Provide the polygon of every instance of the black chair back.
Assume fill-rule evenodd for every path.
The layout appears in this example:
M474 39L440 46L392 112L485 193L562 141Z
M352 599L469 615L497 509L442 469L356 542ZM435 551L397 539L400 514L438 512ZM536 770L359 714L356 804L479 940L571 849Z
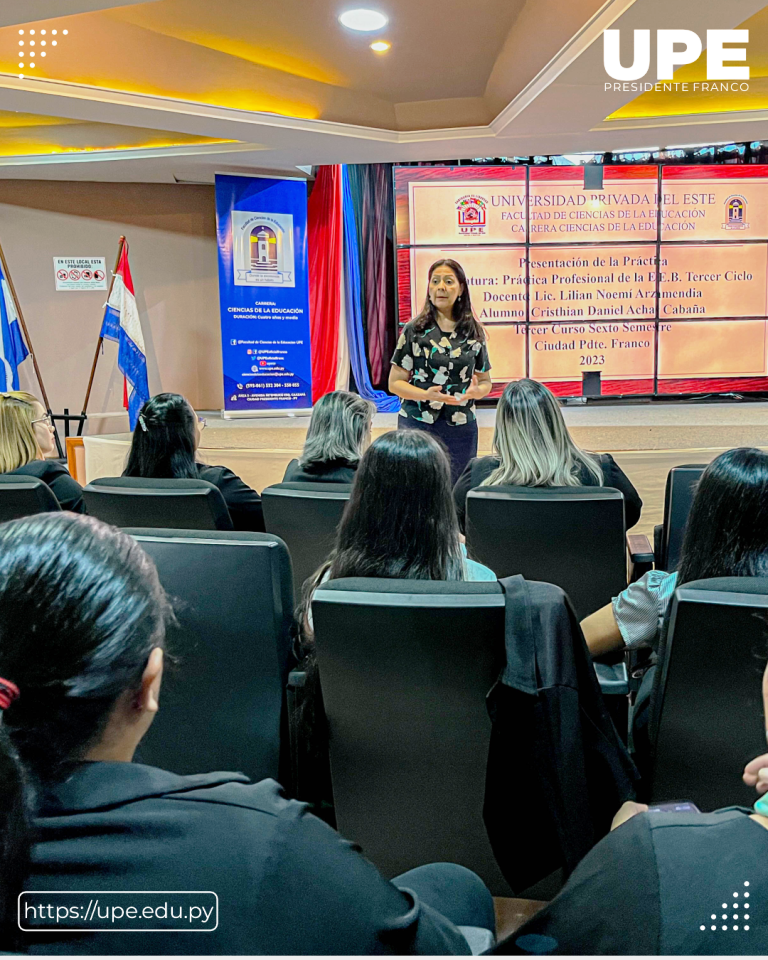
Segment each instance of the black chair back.
M580 620L604 605L627 586L624 507L623 495L617 489L604 487L561 487L539 488L511 486L493 486L470 489L466 503L466 537L469 556L491 568L499 579L521 573L526 579L552 583L562 588L569 597Z
M662 644L651 712L652 762L650 792L653 802L691 800L706 812L733 804L752 805L757 795L741 781L744 764L766 751L761 679L768 653L768 578L728 578L695 581L678 589L673 600L666 642Z
M0 522L44 512L60 511L61 507L55 495L47 485L38 478L20 475L0 475Z
M134 477L114 477L94 480L84 488L83 495L89 514L117 527L144 527L198 530L233 530L232 522L223 496L216 486L204 480L192 479L153 479Z
M293 598L289 557L285 545L275 536L258 533L224 531L207 534L199 530L128 529L156 564L161 582L174 604L178 625L168 631L168 651L179 660L167 668L161 695L161 710L141 746L139 760L183 775L221 770L241 771L255 780L279 776L284 695L290 665Z
M497 583L458 583L351 578L327 582L314 593L312 609L323 698L329 725L332 782L338 831L362 845L364 854L389 878L425 862L452 861L477 871L495 895L511 895L493 856L484 825L483 808L491 726L485 698L504 665L504 597Z
M262 502L266 530L279 536L287 545L292 559L295 595L299 598L305 580L325 562L334 544L336 532L351 491L351 484L329 483L287 482L266 487L262 493Z
M697 486L707 464L688 464L677 466L671 469L667 477L665 493L664 516L661 536L660 555L656 557L655 568L666 571L674 571L679 563L686 524Z

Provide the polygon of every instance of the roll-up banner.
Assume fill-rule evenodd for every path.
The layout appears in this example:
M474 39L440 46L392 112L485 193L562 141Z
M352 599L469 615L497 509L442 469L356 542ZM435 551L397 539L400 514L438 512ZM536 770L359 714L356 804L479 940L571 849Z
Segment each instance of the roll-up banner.
M216 175L216 206L225 417L279 415L281 411L297 412L311 409L311 379L307 239L307 188L304 180L224 175Z

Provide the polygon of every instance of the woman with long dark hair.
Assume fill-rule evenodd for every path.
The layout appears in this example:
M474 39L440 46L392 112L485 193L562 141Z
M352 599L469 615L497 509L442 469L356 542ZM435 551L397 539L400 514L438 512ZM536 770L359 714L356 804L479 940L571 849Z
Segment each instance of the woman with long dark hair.
M358 469L349 501L338 529L335 545L328 560L307 583L305 588L306 604L317 586L328 579L359 577L435 580L496 580L495 574L483 565L468 559L461 540L451 492L449 463L444 449L438 440L420 431L391 431L377 438L367 450Z
M629 586L608 604L585 619L581 625L590 650L595 657L617 649L649 646L657 650L664 620L676 587L695 580L729 576L768 576L768 454L756 448L735 448L720 455L711 462L700 479L687 522L678 572L651 571Z
M492 387L485 331L473 312L467 278L461 265L453 259L442 259L432 264L429 270L427 295L421 312L404 326L391 361L389 390L403 399L397 427L420 429L440 438L450 452L452 483L456 482L469 460L477 455L477 427L474 404L488 395Z
M0 950L28 949L31 953L332 955L378 953L469 953L467 942L453 922L494 930L492 897L478 877L459 865L437 864L414 869L391 883L334 831L307 813L306 805L287 800L273 779L254 784L238 772L181 776L131 761L159 708L166 625L173 616L152 562L131 537L93 519L60 513L35 516L0 525ZM210 917L214 896L143 895L142 891L213 891L219 912ZM21 934L16 922L20 890L45 892L21 902L22 926L46 931ZM188 932L192 906L209 912L201 932ZM215 675L210 677L211 696L220 696ZM110 911L118 907L125 911L111 924ZM122 891L120 897L88 892Z
M157 479L202 479L215 485L221 492L229 511L234 530L265 532L261 500L257 492L248 486L229 468L222 466L209 466L197 461L197 452L205 420L197 415L183 396L172 393L162 393L154 396L144 404L139 414L123 476Z
M619 489L624 496L626 528L630 528L638 522L643 504L634 487L610 454L593 454L583 450L575 444L566 426L558 401L548 388L534 380L525 378L509 383L505 388L497 406L495 431L493 441L494 455L471 460L454 487L454 497L460 524L463 531L467 496L469 490L482 486L509 485L539 487L562 486L604 486Z

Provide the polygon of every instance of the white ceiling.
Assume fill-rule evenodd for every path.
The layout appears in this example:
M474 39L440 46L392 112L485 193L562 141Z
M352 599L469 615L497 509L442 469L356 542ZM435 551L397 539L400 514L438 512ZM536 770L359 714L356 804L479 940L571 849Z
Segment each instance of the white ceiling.
M353 97L356 91L402 106L401 116L435 116L441 123L408 130L408 122L380 126L320 119L302 119L145 94L95 88L61 80L33 80L0 75L0 109L239 141L235 144L176 147L84 155L14 158L0 157L0 178L125 181L212 181L214 172L296 171L296 165L445 159L626 149L705 141L768 139L768 111L634 121L604 121L605 117L637 95L603 91L602 31L609 26L623 30L684 27L704 35L707 29L735 27L765 6L765 0L729 0L728 4L697 0L607 0L596 13L577 22L586 8L574 0L506 0L429 0L431 10L443 8L446 17L437 24L423 9L409 21L409 12L417 3L392 0L394 38L414 57L424 48L424 63L457 63L455 85L443 85L444 98L434 99L439 90L421 64L407 76L407 59L396 72L402 75L378 89L373 61L357 57L337 67L353 77L345 92ZM0 23L8 23L11 7L28 22L30 11L65 7L73 12L115 6L88 0L4 0ZM298 2L329 7L327 0L286 0L273 8L286 18L283 30L295 29L307 43L307 26L295 27ZM478 42L466 40L476 21L482 21ZM528 51L527 75L521 68L522 51ZM471 64L461 64L465 49ZM496 34L487 26L498 21Z

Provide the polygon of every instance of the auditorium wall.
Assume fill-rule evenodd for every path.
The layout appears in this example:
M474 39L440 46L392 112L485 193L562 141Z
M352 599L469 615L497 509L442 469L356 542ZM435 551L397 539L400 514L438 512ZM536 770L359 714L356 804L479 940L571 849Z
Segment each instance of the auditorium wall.
M130 262L147 350L150 391L170 390L185 394L197 409L220 409L223 402L217 272L214 187L205 185L0 180L0 239L34 345L53 409L80 412L100 327L106 295L104 291L56 292L53 265L54 256L104 256L111 271L120 234L126 234L130 247ZM122 409L122 379L116 368L117 344L107 342L98 366L89 411L97 415ZM89 423L89 433L104 433L127 429L127 417L95 418ZM22 387L37 392L30 362L23 364Z

